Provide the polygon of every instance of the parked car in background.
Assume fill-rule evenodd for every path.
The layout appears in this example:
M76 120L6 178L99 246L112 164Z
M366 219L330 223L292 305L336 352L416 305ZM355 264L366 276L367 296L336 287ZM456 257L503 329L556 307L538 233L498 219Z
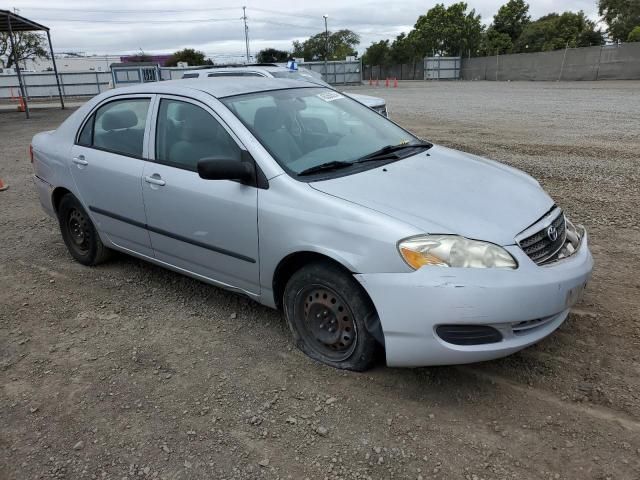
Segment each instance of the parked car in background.
M285 78L305 81L330 88L334 88L323 80L321 74L304 68L298 68L293 70L283 66L275 64L260 64L258 65L236 66L197 69L184 72L182 78L205 78L251 76L274 78ZM385 100L381 98L372 96L348 92L343 92L343 94L352 98L369 107L378 113L384 116L388 116L388 112Z
M148 83L102 92L69 116L57 130L36 134L31 147L35 183L43 209L59 221L62 237L71 255L84 266L104 262L111 248L244 295L270 307L282 309L297 346L314 359L338 368L363 370L372 365L377 349L384 348L388 366L417 366L474 362L505 356L543 339L562 324L590 278L593 263L584 227L573 224L533 178L509 166L426 142L343 94L312 83L286 79L237 77Z

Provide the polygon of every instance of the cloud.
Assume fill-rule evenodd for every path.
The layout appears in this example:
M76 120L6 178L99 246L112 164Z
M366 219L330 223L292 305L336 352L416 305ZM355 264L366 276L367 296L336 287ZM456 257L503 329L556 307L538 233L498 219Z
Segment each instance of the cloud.
M174 0L142 0L135 2L115 0L108 3L82 0L24 0L19 7L20 14L51 27L55 51L81 51L89 53L128 53L143 50L150 53L169 53L181 48L190 47L202 50L209 54L241 55L244 50L244 30L242 20L242 3L222 0L213 4L204 0L184 0L178 5ZM289 0L264 0L260 2L246 1L251 51L256 52L268 46L289 50L293 40L301 40L324 30L323 13L328 15L329 29L349 28L361 36L360 51L364 50L372 42L387 38L393 38L401 32L408 32L419 17L439 1L409 0L395 2L388 0L325 0L320 4L293 5ZM552 11L583 10L591 18L597 21L596 0L564 0L560 9L557 0L530 0L531 17L536 18ZM497 9L507 0L467 0L468 5L481 15L484 23L489 24ZM190 22L198 19L212 19L218 21ZM144 11L136 13L126 13L132 9ZM446 5L454 0L445 0Z

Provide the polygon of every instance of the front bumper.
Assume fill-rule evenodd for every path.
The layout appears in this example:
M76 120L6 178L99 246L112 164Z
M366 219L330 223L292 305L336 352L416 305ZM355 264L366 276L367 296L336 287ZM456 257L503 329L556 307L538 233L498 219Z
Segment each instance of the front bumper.
M585 233L578 251L570 257L547 266L537 266L516 246L505 247L520 264L516 270L460 268L425 267L414 272L404 273L356 274L355 278L361 283L370 296L377 310L383 331L388 365L408 367L470 363L503 357L536 343L560 327L591 276L593 262ZM478 345L457 345L443 341L435 332L438 325L490 325L502 333L502 341Z

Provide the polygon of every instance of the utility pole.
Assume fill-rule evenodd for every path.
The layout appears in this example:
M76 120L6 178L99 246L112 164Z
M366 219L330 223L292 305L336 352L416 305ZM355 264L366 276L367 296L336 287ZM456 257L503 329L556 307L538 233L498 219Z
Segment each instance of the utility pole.
M329 15L325 14L323 15L325 26L325 69L324 67L325 73L325 81L328 82L328 55L329 51L328 44L328 29L327 22L328 16Z
M244 22L245 41L246 51L246 62L248 63L250 62L249 45L248 30L247 21L246 10L246 6L243 6L243 16L242 18Z

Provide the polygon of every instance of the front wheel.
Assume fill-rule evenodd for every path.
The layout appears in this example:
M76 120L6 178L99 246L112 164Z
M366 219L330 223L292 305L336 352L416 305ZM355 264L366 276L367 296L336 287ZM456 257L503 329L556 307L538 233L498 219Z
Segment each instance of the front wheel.
M368 369L374 362L377 343L371 332L371 324L377 324L377 315L371 302L362 288L352 276L338 267L328 263L319 262L309 265L294 273L286 285L283 300L285 315L297 347L311 358L336 368L360 371Z
M110 251L103 244L90 218L78 200L72 194L67 194L61 200L58 209L58 218L62 236L69 253L80 263L84 265L91 266L99 264L107 259Z

